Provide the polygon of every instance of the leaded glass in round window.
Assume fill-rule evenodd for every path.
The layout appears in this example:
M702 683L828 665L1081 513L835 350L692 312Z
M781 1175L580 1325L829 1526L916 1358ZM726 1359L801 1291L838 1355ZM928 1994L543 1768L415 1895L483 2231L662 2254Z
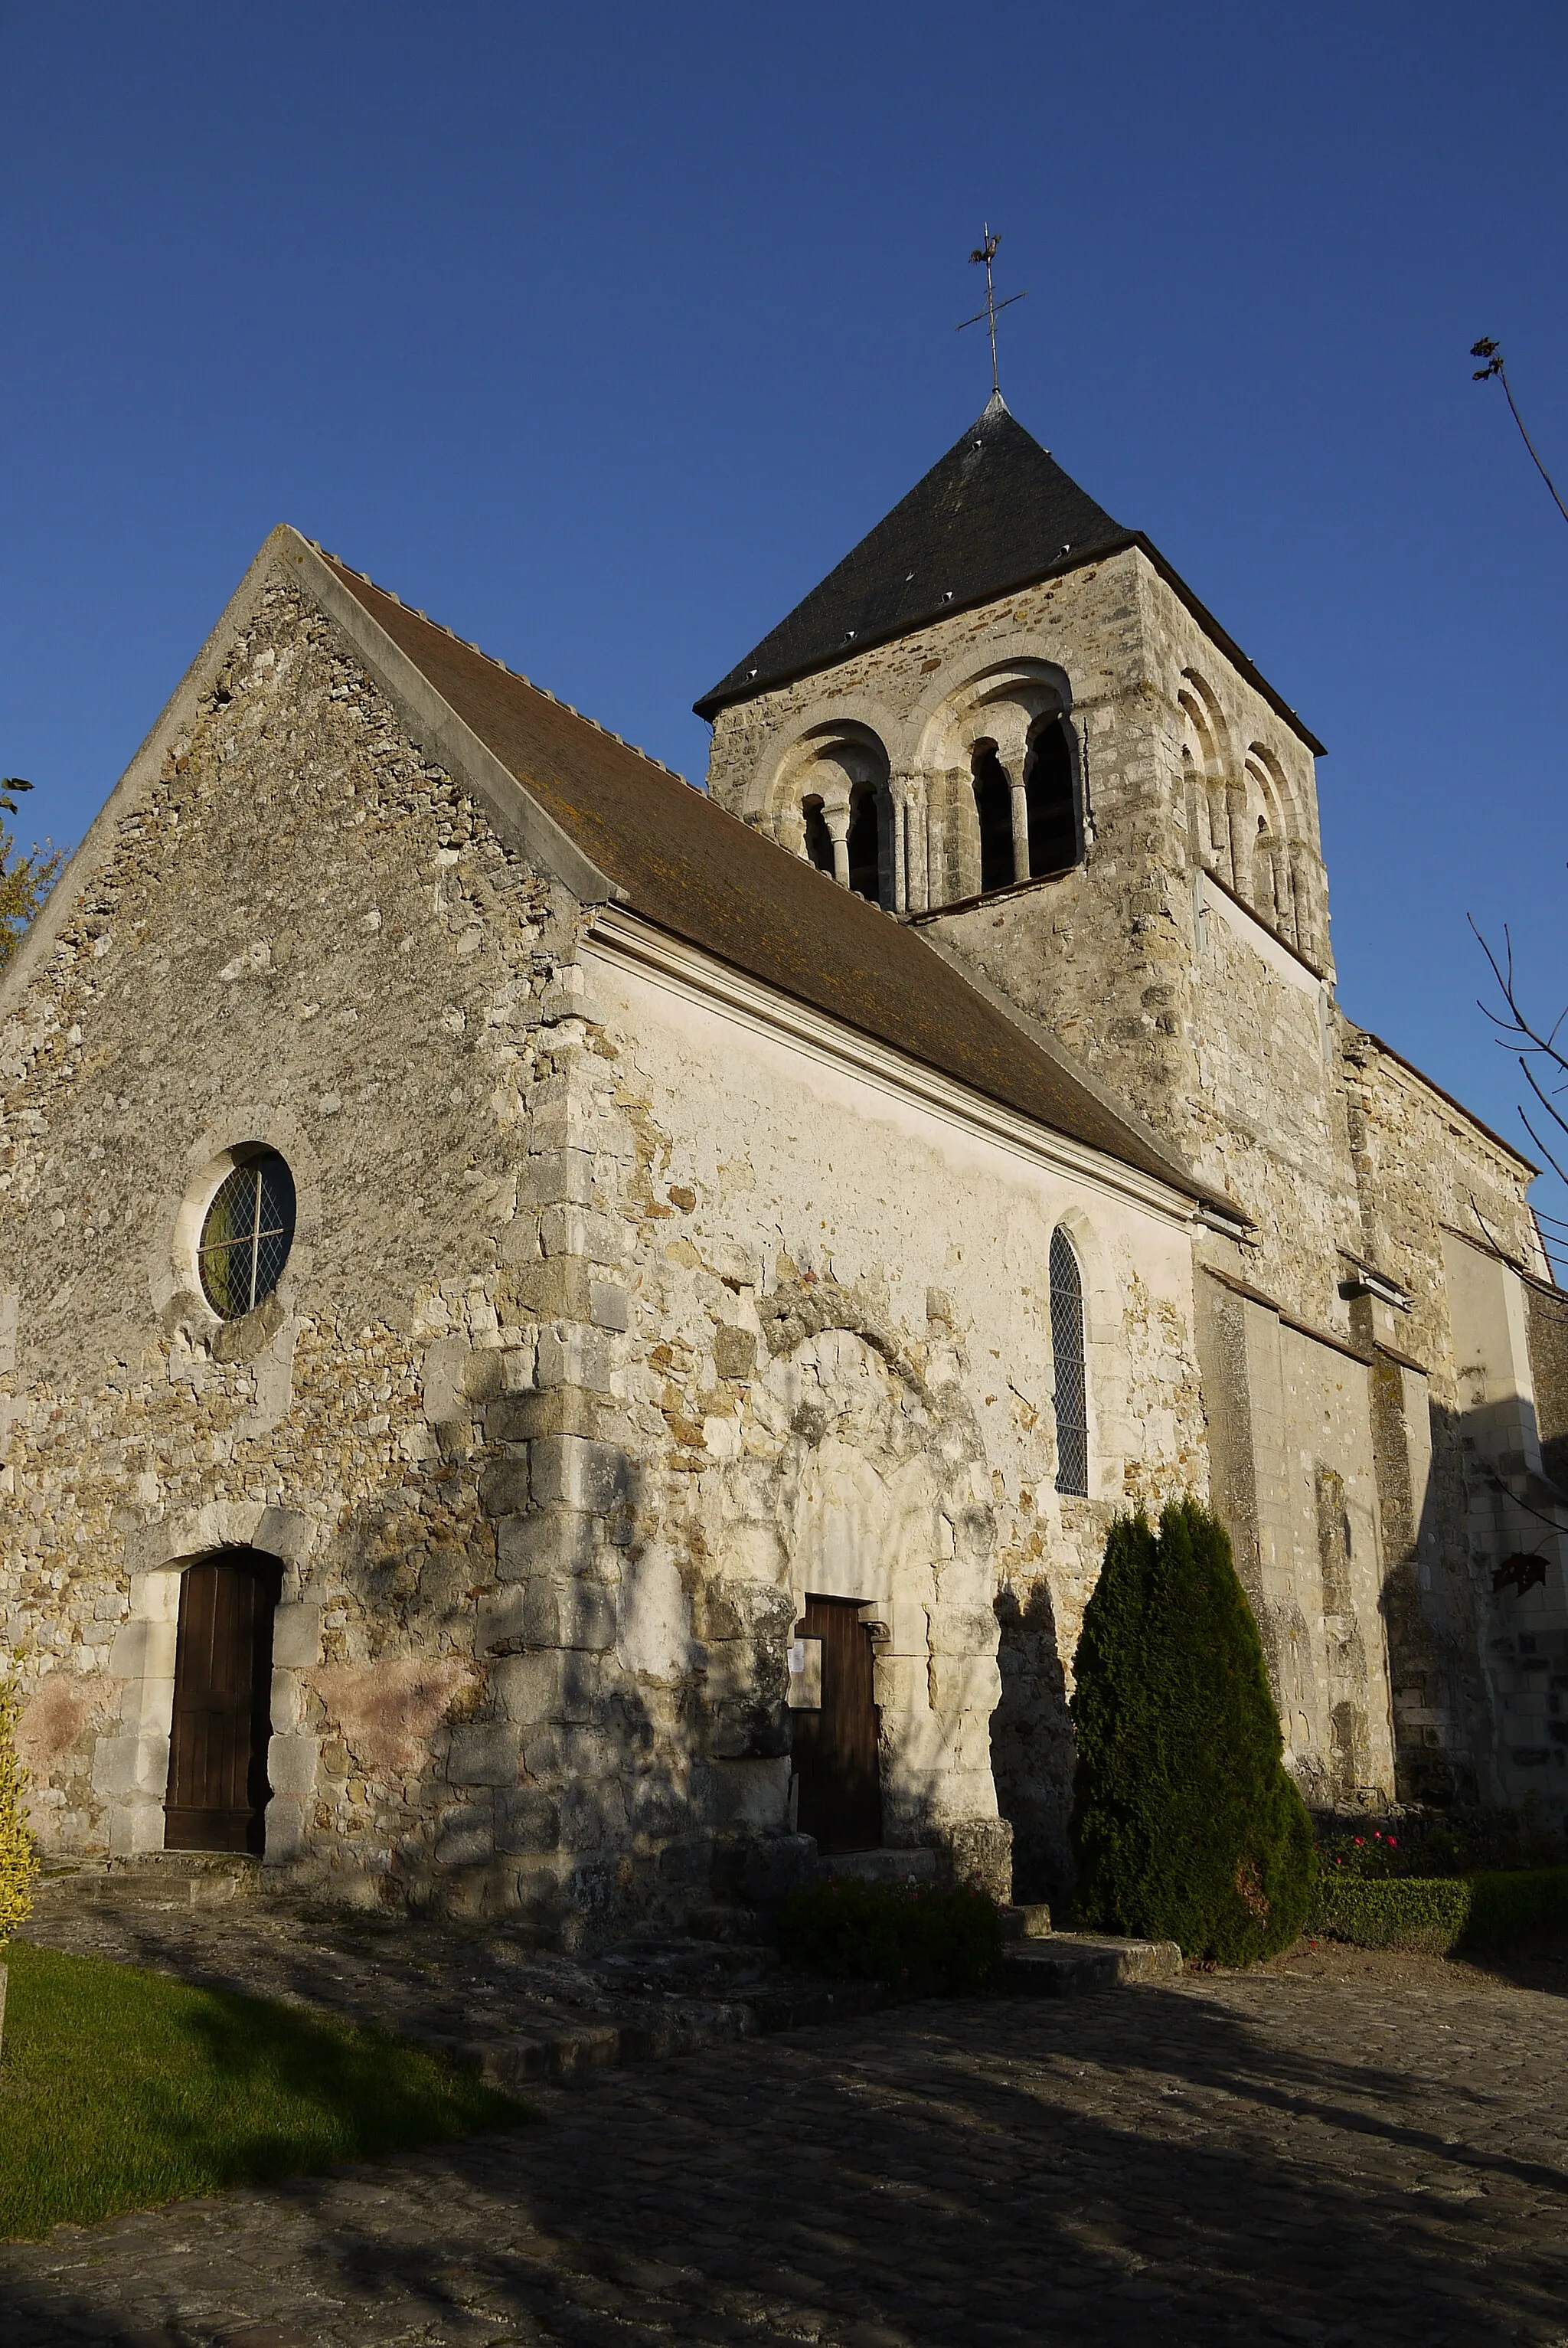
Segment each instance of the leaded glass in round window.
M268 1150L244 1159L223 1179L204 1220L198 1256L200 1282L208 1303L223 1320L234 1320L253 1309L275 1290L287 1261L295 1228L296 1192L290 1169L281 1156Z

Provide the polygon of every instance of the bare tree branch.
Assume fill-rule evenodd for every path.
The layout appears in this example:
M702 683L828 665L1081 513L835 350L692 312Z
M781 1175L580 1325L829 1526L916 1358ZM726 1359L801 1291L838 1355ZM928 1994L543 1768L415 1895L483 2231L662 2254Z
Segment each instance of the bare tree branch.
M1552 1096L1568 1089L1568 1056L1557 1041L1568 1014L1567 1005L1546 1032L1538 1027L1520 1003L1511 932L1505 923L1501 956L1493 949L1471 916L1466 916L1492 972L1506 1011L1497 1012L1482 1001L1478 1005L1498 1031L1497 1041L1513 1049L1526 1083L1563 1138L1553 1145L1561 1152L1568 1139L1568 1118ZM1526 1131L1558 1177L1568 1184L1568 1177L1553 1150L1532 1126L1522 1107L1519 1112ZM1547 1082L1542 1084L1538 1070L1544 1072Z
M1522 1122L1533 1145L1559 1178L1568 1185L1568 1176L1546 1142L1535 1131L1522 1108L1520 1114Z
M1526 429L1507 378L1503 355L1500 346L1492 338L1483 337L1471 346L1471 355L1485 359L1486 365L1473 372L1472 380L1482 381L1495 376L1501 381L1516 425L1525 446L1564 520L1568 522L1568 509L1558 493Z

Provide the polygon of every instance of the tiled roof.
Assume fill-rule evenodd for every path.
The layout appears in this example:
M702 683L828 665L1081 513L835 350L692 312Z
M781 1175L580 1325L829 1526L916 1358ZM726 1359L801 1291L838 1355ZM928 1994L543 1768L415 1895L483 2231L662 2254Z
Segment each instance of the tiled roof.
M1224 1203L1154 1138L1121 1115L1071 1066L982 995L912 930L783 849L670 771L330 557L323 557L338 581L522 788L645 919L742 973L1031 1119L1194 1197Z

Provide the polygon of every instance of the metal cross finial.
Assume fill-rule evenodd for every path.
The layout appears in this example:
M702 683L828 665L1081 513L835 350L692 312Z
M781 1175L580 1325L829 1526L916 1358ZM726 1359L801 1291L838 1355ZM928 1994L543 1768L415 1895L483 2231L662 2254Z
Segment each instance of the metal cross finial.
M999 303L995 300L992 275L992 263L999 243L999 237L991 233L986 221L983 225L984 241L981 246L972 251L968 258L971 264L983 264L986 270L987 295L985 307L971 318L960 323L956 332L983 321L989 325L993 379L993 395L999 395L996 335L996 319L999 311L1026 296L1024 293L1015 294Z

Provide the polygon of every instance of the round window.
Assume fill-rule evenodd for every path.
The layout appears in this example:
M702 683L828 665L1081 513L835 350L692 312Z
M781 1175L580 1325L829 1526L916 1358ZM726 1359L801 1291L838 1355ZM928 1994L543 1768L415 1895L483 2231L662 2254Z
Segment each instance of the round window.
M265 1151L246 1158L229 1172L210 1203L203 1223L198 1254L201 1288L210 1305L224 1320L234 1320L259 1305L276 1287L288 1259L295 1226L296 1202L294 1182L286 1162L276 1152Z

